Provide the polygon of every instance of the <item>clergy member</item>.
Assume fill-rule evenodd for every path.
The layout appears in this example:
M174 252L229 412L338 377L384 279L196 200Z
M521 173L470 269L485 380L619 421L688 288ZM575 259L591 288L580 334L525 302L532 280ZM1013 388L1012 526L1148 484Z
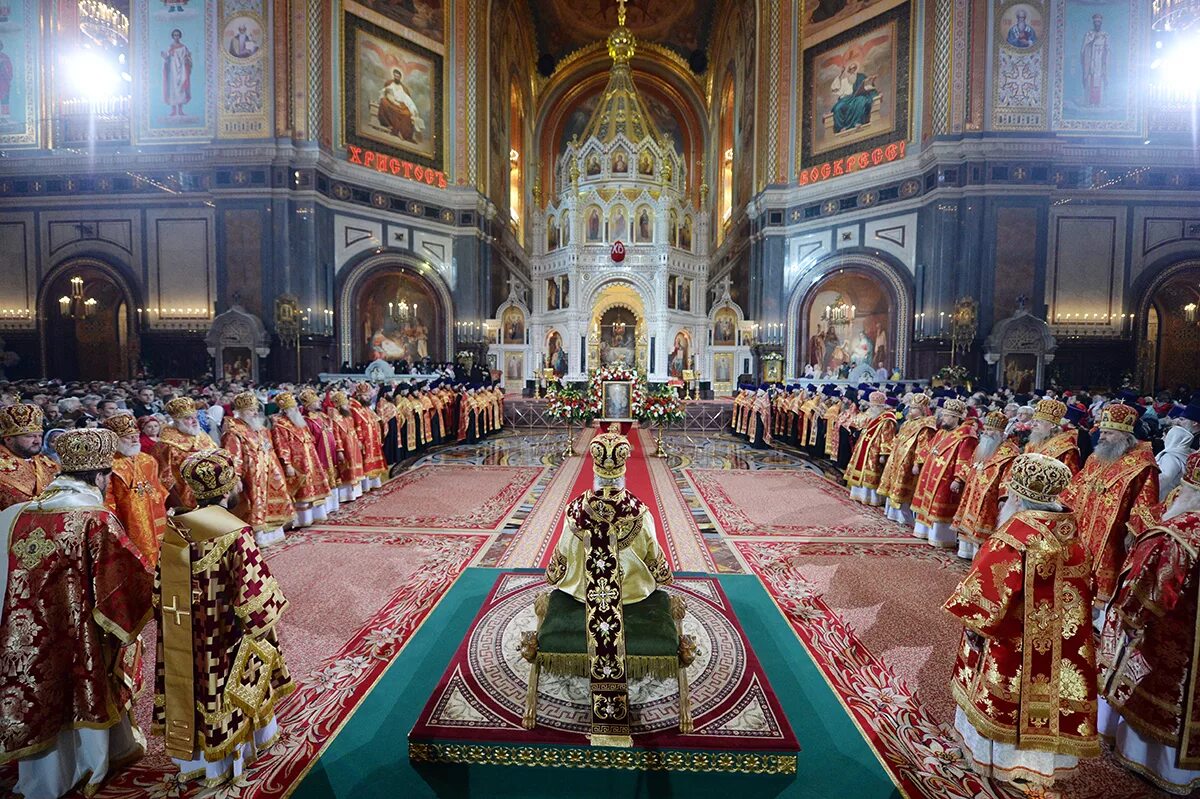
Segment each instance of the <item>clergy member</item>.
M1114 741L1115 754L1122 763L1169 792L1185 796L1200 786L1200 676L1196 672L1196 649L1200 620L1198 597L1200 585L1200 452L1188 457L1178 493L1158 524L1150 527L1136 541L1120 576L1113 602L1108 606L1099 652L1101 699L1098 722L1101 734Z
M362 446L357 436L354 422L347 397L343 391L332 391L327 398L328 414L331 421L340 458L338 462L338 486L340 502L350 502L362 496L364 477Z
M970 570L944 606L965 627L951 684L957 707L955 722L969 765L984 777L1048 785L1076 768L1079 758L1100 755L1097 731L1096 672L1090 615L1091 583L1088 554L1077 538L1072 513L1057 500L1072 477L1069 468L1056 459L1037 454L1024 454L1017 457L1009 474L1009 497L1000 517L1001 525L980 550Z
M1025 447L1026 452L1044 454L1059 460L1071 469L1073 475L1078 472L1081 466L1081 459L1077 431L1063 429L1063 419L1067 412L1067 405L1055 399L1043 399L1036 404L1030 425L1029 437Z
M331 492L326 473L319 460L313 436L304 418L300 413L295 396L289 392L281 392L273 399L279 411L274 417L270 433L275 452L282 466L288 490L296 512L296 527L303 527L326 518L326 500Z
M1101 413L1099 442L1084 468L1075 475L1063 496L1063 501L1074 510L1079 529L1080 540L1089 554L1095 582L1095 600L1094 617L1098 624L1102 618L1104 607L1113 596L1118 572L1125 561L1127 525L1139 530L1154 523L1152 510L1158 501L1157 468L1150 446L1136 441L1133 432L1139 414L1134 408L1117 403L1106 406Z
M905 418L894 439L883 448L888 460L882 472L877 493L886 500L886 517L903 525L912 525L915 521L910 507L917 480L913 467L918 464L918 456L926 450L929 442L937 428L937 422L930 409L930 396L921 393L913 395L906 407Z
M137 637L151 612L152 577L136 545L127 537L116 515L104 506L104 494L109 481L118 437L107 429L78 429L64 432L56 442L63 470L33 502L15 504L0 513L0 537L7 543L0 567L0 709L0 764L18 760L16 793L28 799L56 799L75 788L94 795L114 766L135 759L143 753L142 737L131 714L133 675L131 657Z
M103 426L118 435L117 451L113 464L112 478L109 482L106 494L106 504L118 517L129 538L136 544L151 568L157 563L162 536L165 531L167 514L166 505L168 492L160 480L158 464L152 456L141 451L141 432L134 416L128 413L122 413L104 420Z
M587 585L588 571L585 562L589 549L589 540L596 529L610 528L616 533L617 541L622 604L632 604L645 599L658 587L670 583L673 577L668 561L657 539L653 517L646 505L625 488L626 463L632 451L628 438L617 433L605 433L595 436L589 446L594 474L593 488L572 500L564 515L563 531L546 570L547 582L584 603Z
M211 788L236 779L279 734L274 707L295 688L285 665L274 628L288 605L257 544L253 529L227 508L243 479L234 456L223 449L195 453L182 464L181 472L198 504L198 509L176 513L169 522L156 586L158 645L153 726L165 739L167 752L185 780L199 779Z
M339 494L338 467L342 459L342 452L338 446L332 420L322 409L322 403L319 394L311 389L305 389L300 392L298 399L303 409L303 418L312 436L319 462L326 475L326 481L330 488L330 493L326 501L326 510L328 516L340 508Z
M850 488L850 499L867 505L880 506L884 501L877 492L887 457L886 449L895 437L897 429L897 419L895 414L887 405L887 395L881 391L872 391L870 395L866 421L854 447L845 475L846 482Z
M915 515L914 536L927 539L931 545L949 548L955 546L957 538L952 528L952 521L960 503L962 489L972 465L972 454L979 441L975 421L967 418L967 406L961 399L947 399L940 410L938 417L939 430L930 441L929 448L920 467L913 466L918 476L911 507Z
M382 431L379 417L371 407L373 390L367 382L359 382L355 388L354 397L348 400L355 428L362 447L364 478L363 487L364 491L370 491L381 486L389 473L382 446Z
M993 410L984 417L978 443L972 455L972 467L968 472L961 500L952 525L958 536L958 557L969 561L975 556L982 544L994 531L998 522L1000 503L1006 495L1005 485L1010 467L1021 450L1015 440L1004 435L1009 421L1003 412Z
M183 460L192 453L216 448L215 442L201 427L195 405L190 398L181 397L169 400L163 408L170 418L170 424L162 430L154 454L159 464L161 481L170 493L169 504L173 507L191 508L195 506L187 485L180 479L179 468Z
M258 413L258 398L251 392L242 392L234 397L232 415L225 420L221 446L233 455L241 482L238 489L241 497L236 509L237 515L253 528L258 546L268 546L282 540L284 536L283 527L294 520L294 511L270 442L270 438ZM273 488L272 483L282 484Z
M58 465L42 452L43 430L43 412L39 406L31 404L15 404L0 407L0 510L14 504L31 500L42 492L58 472Z

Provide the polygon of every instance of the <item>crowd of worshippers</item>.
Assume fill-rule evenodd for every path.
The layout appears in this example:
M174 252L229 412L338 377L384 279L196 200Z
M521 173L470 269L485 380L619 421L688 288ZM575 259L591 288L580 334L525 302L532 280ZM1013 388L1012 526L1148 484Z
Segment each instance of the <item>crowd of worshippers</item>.
M837 466L854 501L878 508L917 537L972 562L968 573L944 606L965 628L951 685L958 708L955 721L969 762L983 775L1046 785L1075 769L1080 759L1100 755L1099 737L1111 740L1118 761L1164 790L1183 795L1200 788L1200 672L1196 646L1200 627L1200 393L1180 402L1122 392L1113 398L1048 391L1034 398L943 390L908 390L902 385L839 387L830 385L783 391L746 389L734 415L734 433L760 446L781 441Z
M142 629L152 615L157 622L153 725L184 779L214 788L236 778L277 735L275 704L294 690L274 629L287 604L260 551L283 540L285 529L307 526L383 484L392 463L439 442L472 441L502 428L502 392L497 388L432 383L420 385L297 387L250 390L181 385L108 387L108 394L75 396L80 389L50 383L0 386L0 620L0 765L17 761L16 794L28 799L55 799L76 788L90 796L116 768L138 758L145 749L131 709L142 688ZM63 411L57 423L46 419L51 407Z

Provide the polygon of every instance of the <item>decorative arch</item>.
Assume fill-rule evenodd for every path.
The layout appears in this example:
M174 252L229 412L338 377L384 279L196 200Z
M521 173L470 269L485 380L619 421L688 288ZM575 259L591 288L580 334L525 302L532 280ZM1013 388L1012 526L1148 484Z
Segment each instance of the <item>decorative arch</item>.
M65 259L50 269L39 285L37 296L37 317L42 375L64 376L64 366L57 358L69 350L80 361L94 362L96 358L111 359L109 365L117 374L85 379L103 379L126 378L132 376L136 363L140 360L141 304L125 265L91 255L78 255ZM58 298L64 293L63 286L73 273L82 273L104 281L114 289L113 297L119 300L113 311L114 339L107 348L99 341L95 358L87 354L87 348L76 340L76 346L68 348L56 347L51 351L50 342L52 338L60 342L66 330L62 324Z
M1200 341L1200 329L1163 312L1168 309L1159 306L1159 295L1181 278L1191 272L1200 273L1200 257L1193 256L1156 264L1153 271L1147 270L1134 287L1137 304L1133 323L1134 339L1138 344L1135 355L1138 379L1146 389L1173 384L1184 383L1194 384L1200 371L1194 367L1196 346ZM1170 357L1176 348L1184 357ZM1188 297L1191 301L1200 303L1200 297ZM1176 368L1168 370L1164 366L1169 363ZM1173 347L1167 348L1163 343L1169 343ZM1170 379L1164 376L1166 371Z
M631 290L638 295L642 305L636 312L640 318L646 318L649 310L655 307L654 302L655 294L652 287L648 281L640 276L629 274L619 277L600 280L589 290L585 303L582 307L588 309L593 316L606 290L614 286L622 286Z
M994 367L995 386L1007 386L1018 394L1042 389L1045 367L1054 360L1057 341L1046 321L1031 314L1022 307L1012 316L996 323L985 342L984 349L985 362Z
M808 329L809 312L822 285L839 274L860 275L876 282L886 294L893 310L888 328L888 338L893 352L890 357L889 368L898 368L903 375L907 370L910 347L911 327L907 322L912 316L912 286L908 271L884 255L876 252L840 252L825 257L812 266L792 289L789 300L787 314L789 334L787 346L787 362L792 365L793 377L801 377L808 339L815 332Z
M343 362L354 362L354 334L361 321L356 319L358 295L367 280L381 273L392 270L409 274L423 280L428 284L439 303L441 312L436 331L431 330L430 334L439 334L444 345L444 352L449 359L453 352L452 330L454 311L453 297L450 288L440 273L415 257L412 253L395 250L386 250L370 254L344 267L339 274L338 303L338 351Z

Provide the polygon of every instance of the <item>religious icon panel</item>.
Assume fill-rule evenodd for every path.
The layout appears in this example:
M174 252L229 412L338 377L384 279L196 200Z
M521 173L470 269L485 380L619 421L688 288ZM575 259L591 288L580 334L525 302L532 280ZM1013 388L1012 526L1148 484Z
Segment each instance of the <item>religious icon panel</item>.
M603 413L605 417L600 421L633 421L631 404L632 400L632 383L628 381L605 381L602 386Z
M346 14L345 76L346 138L350 142L385 151L439 169L441 165L441 56L352 15Z
M825 376L846 376L860 365L875 368L881 366L890 371L893 357L889 339L893 321L889 297L875 280L860 274L839 274L819 284L810 301L806 324L808 335L803 358L804 365L812 364Z

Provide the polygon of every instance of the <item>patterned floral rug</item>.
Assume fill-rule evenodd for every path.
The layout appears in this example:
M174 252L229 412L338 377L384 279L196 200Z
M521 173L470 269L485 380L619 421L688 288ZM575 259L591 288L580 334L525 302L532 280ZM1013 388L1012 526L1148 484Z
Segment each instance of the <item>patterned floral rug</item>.
M494 531L503 526L508 517L543 471L544 467L522 466L427 465L401 474L383 486L341 510L328 520L321 523L322 527L350 527L366 529L445 529Z
M903 539L909 536L908 531L885 518L881 512L851 501L845 488L807 469L746 470L688 469L687 474L709 511L719 531L730 536L796 536L811 539L883 538Z
M531 667L519 653L521 633L537 627L533 600L547 588L540 573L508 572L501 574L409 736L411 757L422 760L474 763L499 762L496 747L550 745L532 765L556 765L545 760L556 751L564 762L585 755L589 725L588 687L586 679L541 674L536 728L528 731L521 725ZM686 736L678 734L678 686L675 680L641 679L629 685L633 717L634 750L615 749L611 764L597 759L596 750L586 755L592 766L625 768L624 761L648 750L677 752L679 756L663 758L668 770L713 770L695 765L712 763L710 755L719 752L743 768L795 768L797 741L717 579L685 576L664 590L686 599L685 633L694 636L700 652L688 671L695 732Z
M434 607L489 538L485 535L422 534L398 532L373 534L321 531L289 534L284 543L266 550L267 560L290 602L279 626L281 646L298 690L278 706L280 737L239 782L225 787L219 795L241 799L276 799L289 794ZM164 799L197 795L196 784L180 785L176 768L167 760L160 737L149 736L149 752L140 762L115 774L98 795L101 799ZM135 707L140 726L148 733L153 690L152 658L146 658L147 687ZM153 652L153 622L142 636Z

